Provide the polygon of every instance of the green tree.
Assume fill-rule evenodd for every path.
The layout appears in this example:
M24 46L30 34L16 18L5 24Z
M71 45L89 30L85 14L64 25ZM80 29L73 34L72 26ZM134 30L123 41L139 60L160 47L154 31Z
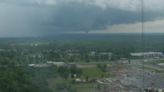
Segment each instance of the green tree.
M74 77L74 74L78 75L75 77L80 77L82 73L82 70L81 69L76 67L77 66L71 66L70 69L71 76Z
M29 76L24 73L23 69L22 69L18 67L9 67L5 66L7 67L0 68L0 92L39 92L39 91L36 86L32 84L32 80L30 80Z
M105 64L98 64L97 67L98 68L103 72L106 72L107 70L107 65Z
M60 67L58 68L58 72L60 76L61 77L67 79L69 77L70 71L68 67Z
M1 64L0 69L0 92L44 92L41 90L43 89L38 86L39 85L34 85L37 83L34 83L32 75L25 69L28 69L22 66L18 66L14 63L11 61L5 60L1 61L3 60L0 60L0 66Z

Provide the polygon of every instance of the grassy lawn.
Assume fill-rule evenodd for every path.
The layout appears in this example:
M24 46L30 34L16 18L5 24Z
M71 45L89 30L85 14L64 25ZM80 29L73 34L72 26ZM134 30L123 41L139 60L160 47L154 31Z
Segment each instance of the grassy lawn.
M74 92L90 92L94 86L95 84L95 82L78 83L72 83L72 79L65 79L59 78L55 78L53 79L49 79L48 81L50 89L54 90L52 91L55 92L56 92L56 87L62 84L65 85L70 85L70 87L74 90L76 91ZM81 78L84 79L87 77L90 79L93 79L102 78L102 76L105 77L109 77L109 74L106 73L101 71L99 68L95 67L85 67L87 68L82 68L82 74Z
M95 67L87 67L89 68L84 68L82 69L83 73L82 77L83 76L84 77L88 76L90 78L102 78L100 77L104 76L108 77L110 75L106 73L101 71L99 68Z
M93 87L94 87L94 83L71 83L71 80L67 79L67 80L59 78L55 78L57 79L51 79L48 81L49 85L49 87L53 92L57 92L56 88L59 84L63 83L61 84L66 84L71 85L72 89L76 90L74 91L77 92L90 92Z
M73 85L77 92L89 92L93 89L94 85L94 83L81 83L77 84L73 84Z
M56 92L55 89L56 91L56 86L59 84L63 83L64 84L68 84L70 80L65 80L61 78L56 78L48 80L49 86L50 89L54 91L52 92Z

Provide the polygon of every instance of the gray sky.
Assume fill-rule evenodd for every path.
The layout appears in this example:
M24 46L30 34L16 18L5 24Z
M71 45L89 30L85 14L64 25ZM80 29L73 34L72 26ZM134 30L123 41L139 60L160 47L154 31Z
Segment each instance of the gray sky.
M91 31L91 33L117 33L128 32L132 33L141 32L141 4L140 0L0 0L0 37L17 36L15 37L36 36L43 36L56 34L61 33L80 33L86 31ZM164 0L144 0L145 20L145 32L163 32L164 26Z

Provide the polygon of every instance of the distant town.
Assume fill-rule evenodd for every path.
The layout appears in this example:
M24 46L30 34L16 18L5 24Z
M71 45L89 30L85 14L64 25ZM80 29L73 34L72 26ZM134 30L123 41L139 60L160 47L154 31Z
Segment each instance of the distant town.
M36 39L35 41L28 39L5 39L4 43L1 41L0 50L0 72L4 74L0 78L3 78L2 82L7 86L6 81L11 81L10 86L15 88L19 88L19 85L13 84L14 82L10 80L15 80L20 83L27 84L28 88L35 89L39 90L39 92L44 92L41 90L45 90L48 92L164 92L164 50L160 44L157 51L153 45L147 46L144 51L144 53L139 44L135 44L128 38L122 39L123 37L117 38L113 40L107 41L102 40L98 41L91 40L75 41L70 40L62 41L41 40ZM138 42L138 36L134 40ZM117 43L115 42L123 42L126 44ZM17 78L21 78L23 80L15 79ZM151 44L156 43L154 42L150 42ZM15 42L12 41L15 40Z

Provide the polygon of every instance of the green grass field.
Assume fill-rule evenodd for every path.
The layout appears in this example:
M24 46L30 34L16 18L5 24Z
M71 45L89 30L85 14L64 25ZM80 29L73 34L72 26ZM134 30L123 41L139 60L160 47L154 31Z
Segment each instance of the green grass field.
M103 76L107 76L107 73L103 72L99 69L96 67L90 67L88 68L84 68L82 69L83 73L84 78L85 77L88 76L90 78L101 78Z
M67 79L68 80L64 80L60 78L55 78L57 79L51 79L48 81L49 85L49 88L54 92L58 92L57 88L59 85L63 85L63 87L70 87L68 88L73 89L74 92L90 92L93 87L94 87L94 83L71 83L71 80Z

